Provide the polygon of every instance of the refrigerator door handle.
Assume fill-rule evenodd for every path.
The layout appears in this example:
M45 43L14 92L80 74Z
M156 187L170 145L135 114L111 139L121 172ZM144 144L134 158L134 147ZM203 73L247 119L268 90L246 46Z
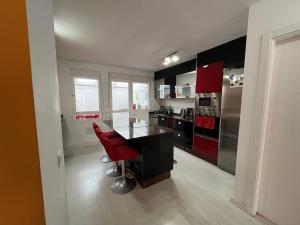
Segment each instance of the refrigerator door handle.
M222 139L223 127L223 122L221 117L220 120L220 127L219 125L220 129L220 130L219 134L220 132L219 137L219 150L220 150L222 145L222 141L223 137Z

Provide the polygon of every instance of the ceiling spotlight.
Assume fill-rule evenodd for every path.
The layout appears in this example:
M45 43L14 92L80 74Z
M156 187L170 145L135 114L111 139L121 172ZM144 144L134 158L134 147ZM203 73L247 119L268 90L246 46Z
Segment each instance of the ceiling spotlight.
M171 58L172 62L176 63L177 62L179 61L179 57L176 55L172 55Z
M168 65L172 62L169 62L165 60L163 63L163 65L167 66Z
M170 63L172 62L170 61L172 61L170 56L166 57L164 59L165 62Z
M163 59L163 65L167 66L168 65L172 63L175 63L179 61L180 59L178 55L177 54L178 52L177 51L167 56Z

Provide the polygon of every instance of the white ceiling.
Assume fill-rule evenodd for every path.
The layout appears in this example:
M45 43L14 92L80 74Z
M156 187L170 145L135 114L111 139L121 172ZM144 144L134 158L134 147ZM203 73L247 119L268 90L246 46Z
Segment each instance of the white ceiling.
M69 59L103 64L137 68L145 70L154 71L165 68L162 64L162 58L175 51L179 50L180 62L195 58L197 53L239 37L246 34L248 11L249 6L258 0L54 0L55 14L54 18L56 35L57 53L59 57Z

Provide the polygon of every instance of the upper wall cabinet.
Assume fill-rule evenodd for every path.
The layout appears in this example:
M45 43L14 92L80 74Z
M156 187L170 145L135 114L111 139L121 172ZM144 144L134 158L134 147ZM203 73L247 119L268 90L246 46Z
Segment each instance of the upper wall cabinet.
M244 66L245 57L246 43L246 36L244 36L226 43L215 47L211 49L201 52L197 54L197 67L202 66L204 66L215 62L222 61L224 62L224 68L243 68Z
M163 78L161 79L155 80L155 98L158 99L163 99L170 98L170 85L166 85L165 83L165 79Z
M194 59L171 67L155 72L155 80L164 79L164 84L166 85L170 85L170 98L176 98L176 93L175 88L177 79L177 75L188 73L196 70L196 59Z
M218 61L220 62L217 62L202 66L198 66L197 70L196 89L196 93L204 93L221 92L222 90L223 72L223 68L224 62L222 61Z
M175 90L176 98L193 98L195 97L195 93L196 75L196 71L193 71L188 73L177 75L176 78L176 85Z

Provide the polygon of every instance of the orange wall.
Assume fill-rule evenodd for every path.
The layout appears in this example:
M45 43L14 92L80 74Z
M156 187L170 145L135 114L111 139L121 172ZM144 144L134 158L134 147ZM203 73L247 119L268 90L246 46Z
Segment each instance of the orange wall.
M42 191L36 130L32 86L28 40L26 11L25 0L10 0L1 2L0 13L0 96L0 192L0 225L45 225Z

